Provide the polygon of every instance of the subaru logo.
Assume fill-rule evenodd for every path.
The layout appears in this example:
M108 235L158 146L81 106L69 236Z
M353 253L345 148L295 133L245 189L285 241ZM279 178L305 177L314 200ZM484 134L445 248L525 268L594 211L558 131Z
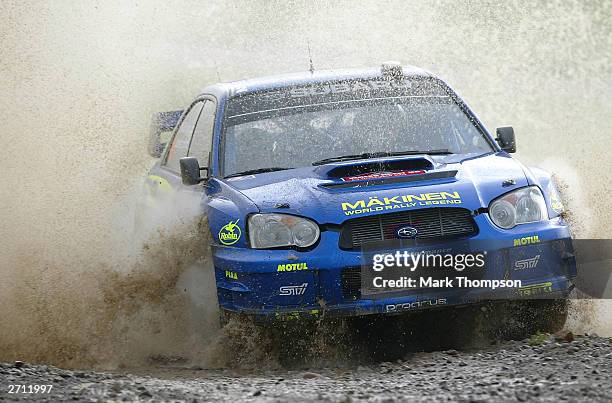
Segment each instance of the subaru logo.
M416 228L408 226L404 226L406 227L402 227L397 230L397 236L404 239L409 238L416 238L418 232Z

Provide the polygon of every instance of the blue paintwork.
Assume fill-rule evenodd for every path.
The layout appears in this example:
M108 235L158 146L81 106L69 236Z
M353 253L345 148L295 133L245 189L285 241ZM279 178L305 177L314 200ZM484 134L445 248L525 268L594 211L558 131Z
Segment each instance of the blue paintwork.
M525 284L551 282L550 295L563 295L571 286L570 279L576 274L574 261L565 262L570 271L556 273L555 268L564 264L552 251L552 241L571 238L567 225L552 208L547 189L551 178L545 171L526 167L498 147L491 135L459 97L455 98L495 146L495 151L482 156L464 155L391 157L378 160L428 158L434 164L434 171L458 170L457 176L444 179L365 187L358 189L330 189L320 186L340 181L327 178L327 172L340 166L363 163L365 161L349 161L227 179L219 177L219 145L223 115L227 99L244 93L296 85L359 78L381 78L380 70L348 70L343 71L294 74L214 85L206 88L201 96L213 97L218 102L208 183L196 187L202 194L202 212L207 215L213 243L212 249L220 307L227 310L277 318L279 314L316 313L347 315L388 312L388 305L445 299L445 305L463 304L482 299L502 296L501 290L492 295L482 291L444 291L374 300L362 299L355 301L343 300L340 275L342 268L359 266L364 258L360 252L341 250L338 246L339 232L333 228L349 218L341 208L343 202L354 203L374 197L381 199L399 195L438 192L459 192L462 204L453 207L464 207L474 212L479 231L468 242L485 241L490 258L501 263L491 267L485 278L503 279L504 266L537 253L541 255L542 264L528 275L520 274ZM255 250L248 246L247 216L257 212L276 212L307 217L317 222L322 228L320 242L306 250L289 249ZM507 192L530 185L539 186L547 202L550 219L542 222L519 225L509 230L500 229L491 222L486 209L492 200ZM236 221L242 235L232 246L223 245L217 238L224 225ZM163 156L152 169L151 174L166 178L174 190L184 189L178 174L163 168ZM279 296L279 286L305 284L309 284L303 295ZM278 264L306 263L308 269L289 272L277 272ZM534 235L539 237L539 244L514 247L513 240ZM405 75L430 76L426 71L414 68L405 68ZM502 182L513 179L514 185L503 187ZM277 203L289 203L289 208L277 208ZM482 250L481 243L473 250ZM373 212L358 216L378 214Z

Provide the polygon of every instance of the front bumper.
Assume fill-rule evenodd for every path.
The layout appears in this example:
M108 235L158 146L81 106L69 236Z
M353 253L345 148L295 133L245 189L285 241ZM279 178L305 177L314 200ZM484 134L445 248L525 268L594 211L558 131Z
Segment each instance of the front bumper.
M469 252L487 251L487 264L483 279L519 279L522 283L520 288L421 289L398 292L383 296L369 297L355 292L356 279L346 275L349 269L354 274L366 261L365 255L358 251L345 251L338 248L339 232L323 231L318 245L310 251L282 250L258 250L217 246L213 248L213 255L219 304L222 309L269 319L307 315L350 316L381 313L390 314L421 309L468 304L490 299L551 298L565 297L572 286L571 280L576 276L576 266L568 227L560 217L542 222L520 225L510 230L501 230L493 225L485 213L474 217L480 233L464 240ZM516 261L538 257L536 266L518 269ZM441 242L439 246L444 247L447 243Z

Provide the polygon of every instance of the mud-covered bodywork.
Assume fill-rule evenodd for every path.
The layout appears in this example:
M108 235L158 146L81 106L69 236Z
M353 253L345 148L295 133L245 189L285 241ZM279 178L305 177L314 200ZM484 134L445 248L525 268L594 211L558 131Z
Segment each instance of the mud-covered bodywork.
M576 275L569 230L561 215L562 206L548 172L525 167L502 148L462 100L443 81L420 69L405 68L398 74L387 75L379 70L321 72L287 75L209 86L185 111L170 143L148 177L149 195L200 192L202 213L208 217L219 304L222 309L271 318L300 315L390 313L442 305L456 305L498 297L527 297L535 295L564 296L571 287L571 278ZM370 240L390 240L404 223L416 231L411 246L417 248L421 239L428 248L443 248L459 243L465 251L487 251L486 279L521 279L524 287L511 291L432 289L407 290L373 298L360 292L360 268L367 263L363 250ZM520 189L529 189L542 194L546 210L541 219L504 229L492 221L489 209L493 201ZM291 217L307 218L297 236L317 236L315 242L271 246L265 234L266 225L295 225ZM203 179L197 186L183 186L178 160L185 157L198 158ZM279 214L279 222L268 222L255 229L255 215ZM403 115L421 117L417 119L402 120Z

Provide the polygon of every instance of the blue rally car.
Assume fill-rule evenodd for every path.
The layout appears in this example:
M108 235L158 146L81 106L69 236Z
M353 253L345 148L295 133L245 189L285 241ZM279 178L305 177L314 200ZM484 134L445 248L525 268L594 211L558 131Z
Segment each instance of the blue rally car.
M149 199L185 191L201 193L201 211L208 219L219 306L225 312L243 313L259 319L279 319L305 316L387 314L501 298L564 300L571 289L576 270L568 227L562 216L563 206L548 173L536 168L528 168L509 155L515 152L515 139L512 127L498 128L494 138L459 96L445 82L424 70L388 63L378 69L307 72L217 84L207 87L184 111L158 113L152 127L149 152L159 158L145 181ZM486 251L487 266L480 279L520 279L522 286L514 289L469 288L426 288L364 294L361 275L368 256L363 249L373 243L403 238L440 250L458 241L466 251Z

